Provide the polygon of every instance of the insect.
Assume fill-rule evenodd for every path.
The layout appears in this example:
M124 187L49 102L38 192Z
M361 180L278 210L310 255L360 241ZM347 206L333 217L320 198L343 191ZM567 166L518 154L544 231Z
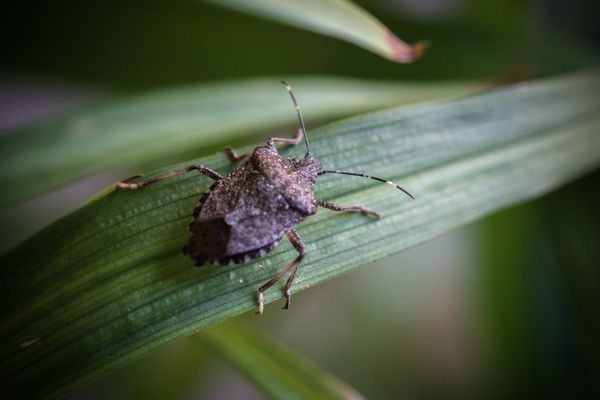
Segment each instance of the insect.
M306 254L306 247L295 227L307 217L316 213L319 206L338 212L357 212L379 219L381 215L361 205L342 206L316 198L313 190L318 176L330 173L357 176L372 179L392 185L414 199L412 195L395 183L366 174L323 169L320 161L312 155L303 116L290 85L283 81L295 107L300 126L294 138L269 138L265 146L256 147L252 153L238 155L232 148L227 148L226 152L232 161L247 160L226 177L203 165L196 164L138 183L130 182L140 174L116 183L119 189L137 190L166 179L192 171L197 171L216 181L201 198L193 213L193 219L189 227L189 241L183 250L199 267L207 263L224 265L244 263L263 256L275 248L284 236L289 240L298 254L292 262L259 288L257 294L258 314L262 314L264 309L264 292L288 274L283 290L286 302L283 309L289 309L292 287L300 265ZM306 151L304 158L287 158L278 154L276 143L298 145L304 139Z

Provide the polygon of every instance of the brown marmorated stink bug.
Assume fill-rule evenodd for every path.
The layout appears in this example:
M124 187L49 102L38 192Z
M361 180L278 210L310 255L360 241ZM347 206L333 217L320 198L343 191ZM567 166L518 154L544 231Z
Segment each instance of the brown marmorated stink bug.
M307 217L316 213L319 206L335 211L348 212L358 212L380 219L379 214L365 207L358 205L341 206L316 198L313 190L318 176L328 173L351 175L373 179L394 186L412 198L412 195L395 183L365 174L323 169L319 160L312 156L303 117L290 85L282 81L290 95L295 106L300 125L295 138L269 138L266 145L257 147L252 153L238 155L233 149L227 147L226 152L233 161L247 160L225 177L203 165L193 165L138 183L130 183L135 176L117 183L118 188L131 190L140 189L156 182L195 170L216 181L201 198L193 213L193 220L189 226L189 242L183 250L199 267L207 263L216 263L220 265L241 264L263 256L276 247L281 239L286 236L298 253L297 258L258 289L258 314L262 313L264 308L263 293L291 271L283 289L286 300L284 309L289 309L292 286L300 264L306 253L305 245L295 227ZM303 137L307 151L304 158L287 158L278 154L275 144L280 143L296 145L301 142Z

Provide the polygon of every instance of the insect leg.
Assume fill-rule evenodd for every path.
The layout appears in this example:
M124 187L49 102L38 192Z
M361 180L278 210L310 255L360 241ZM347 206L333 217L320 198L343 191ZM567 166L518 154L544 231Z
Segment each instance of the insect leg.
M274 147L275 143L281 143L295 145L299 144L302 140L304 134L302 128L298 128L298 130L295 137L293 138L284 138L272 137L268 139L267 144L269 146Z
M223 178L220 174L213 170L209 168L202 165L198 164L179 169L160 176L149 179L140 183L129 183L128 181L137 177L144 176L140 174L135 175L117 183L116 186L121 189L126 189L131 190L140 189L151 184L173 177L195 170L215 180L219 180Z
M302 128L299 128L295 137L293 138L284 138L272 137L268 139L267 144L269 146L275 148L275 143L281 143L295 145L299 144L302 140L303 134ZM234 149L230 147L226 147L225 152L232 162L236 162L244 159L250 156L252 153L246 153L238 154Z
M288 232L288 238L293 246L298 251L300 260L296 264L293 269L284 287L284 291L286 302L283 309L288 309L290 305L291 295L290 289L294 282L295 277L298 271L300 263L302 259L306 253L306 248L304 243L298 232L294 228Z
M229 157L232 162L236 162L244 159L250 156L252 154L250 153L246 153L238 154L234 149L230 147L226 147L224 151L225 151L226 155Z
M288 279L284 288L285 292L286 303L283 308L285 309L289 308L290 300L291 297L290 288L293 284L293 280L297 272L299 266L306 252L305 244L297 231L292 228L286 235L288 239L297 251L299 254L296 259L282 270L274 277L258 289L258 309L257 314L262 314L264 310L264 298L263 293L280 280L292 269L292 273Z
M380 214L371 210L371 209L358 205L341 206L336 204L331 203L327 201L317 199L317 205L334 211L343 212L360 212L366 215L379 219L382 218Z

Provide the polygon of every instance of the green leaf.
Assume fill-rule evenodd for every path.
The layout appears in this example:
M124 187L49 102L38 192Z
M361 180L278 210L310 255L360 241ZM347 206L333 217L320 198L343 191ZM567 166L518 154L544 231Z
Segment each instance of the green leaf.
M423 41L410 45L401 40L376 18L352 2L345 0L251 0L206 0L212 3L301 28L332 36L353 43L390 60L401 63L411 63L420 57L428 46L427 42Z
M250 325L235 321L217 325L204 330L195 338L204 345L207 345L226 359L248 377L266 394L273 399L360 399L364 397L351 387L302 357L290 351L280 344L266 337Z
M191 212L211 182L205 177L190 173L135 192L109 190L85 206L47 228L0 258L3 320L0 353L4 365L0 377L4 390L15 398L62 394L124 365L168 341L256 308L256 289L295 257L295 251L284 242L267 256L241 266L194 268L180 250L186 241ZM322 176L316 186L317 197L342 204L361 203L384 214L378 222L359 215L342 215L324 210L298 227L309 249L295 291L299 291L429 239L495 211L538 196L593 169L600 163L600 74L596 72L525 83L458 100L392 109L338 122L310 132L312 148L325 167L364 172L398 181L416 196L414 202L386 185L354 177ZM234 168L222 153L194 160L224 173ZM266 303L281 299L282 293L275 287L266 293ZM287 156L303 154L301 147L281 150ZM149 175L162 174L190 163L168 167ZM281 312L275 308L267 307L266 312Z
M60 186L93 173L117 169L130 169L168 157L173 157L219 143L225 143L245 132L264 132L296 121L296 114L285 90L277 78L261 78L199 85L195 87L166 90L137 96L119 101L112 100L54 120L35 125L13 134L0 136L0 184L10 189L0 195L0 205L6 205ZM446 84L381 82L327 77L290 77L289 82L293 84L306 117L311 121L394 105L463 94L474 90L475 85L471 83L450 83Z

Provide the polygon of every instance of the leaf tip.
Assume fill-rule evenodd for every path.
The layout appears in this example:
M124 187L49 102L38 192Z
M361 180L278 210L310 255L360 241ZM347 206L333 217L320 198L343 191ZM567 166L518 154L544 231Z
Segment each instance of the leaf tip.
M411 45L406 43L391 32L387 31L386 40L390 46L391 52L390 59L399 63L410 63L415 61L422 57L427 48L431 47L431 42L427 40L419 41Z

